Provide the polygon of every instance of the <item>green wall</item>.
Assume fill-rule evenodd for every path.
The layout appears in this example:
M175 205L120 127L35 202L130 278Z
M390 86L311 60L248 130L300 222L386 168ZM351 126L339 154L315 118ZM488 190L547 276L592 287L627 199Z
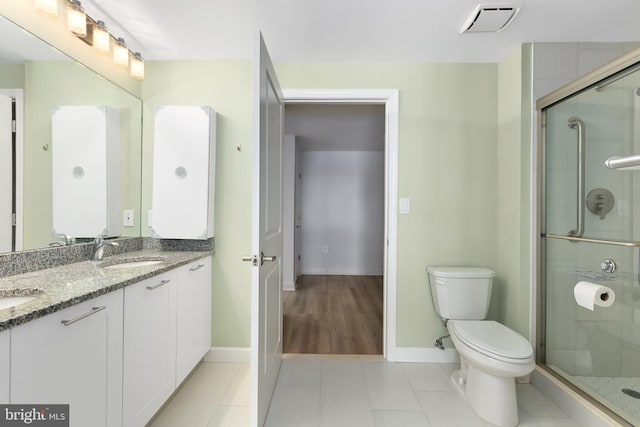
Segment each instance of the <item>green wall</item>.
M24 70L24 208L23 213L24 229L24 249L46 247L52 240L52 200L51 177L51 153L55 148L51 146L51 115L53 107L64 105L107 105L119 111L120 115L121 179L121 208L134 210L136 219L140 218L139 211L140 202L141 124L141 103L139 99L73 61L31 61L25 63ZM122 227L122 236L139 236L139 220L136 227Z
M432 342L443 330L442 323L435 313L429 292L426 268L431 265L466 265L496 268L496 245L497 219L496 215L497 109L497 64L276 64L276 70L283 88L370 89L399 89L399 157L398 196L411 198L411 214L398 216L397 317L397 346L402 347L432 347Z
M521 270L521 252L528 250L520 243L531 239L521 235L521 225L529 223L531 217L523 201L528 198L528 193L523 191L524 181L530 182L520 174L522 156L529 153L530 147L520 145L523 123L521 110L523 101L522 88L522 63L526 56L519 48L499 64L498 71L499 88L498 93L498 179L497 183L498 205L498 232L497 236L499 277L494 282L494 299L497 319L509 325L523 335L528 336L529 315L529 307L521 305ZM528 281L525 283L528 289Z
M403 347L430 347L433 340L442 330L441 322L434 312L428 289L426 270L427 265L476 265L497 269L498 195L498 64L276 64L276 70L283 88L380 89L400 89L399 144L399 196L411 198L411 214L398 216L398 268L397 345ZM216 248L213 279L213 347L248 347L250 343L250 268L239 260L250 249L252 134L251 67L249 62L213 61L181 62L149 62L147 66L148 73L143 85L145 150L152 144L152 108L162 104L210 105L219 113L215 224ZM145 151L144 188L150 188L150 152ZM145 194L143 212L150 206L149 194Z
M0 88L7 89L17 89L24 88L24 64L0 64Z
M153 113L156 105L209 105L218 113L217 126L216 190L214 231L215 235L216 253L213 258L212 327L212 345L219 347L250 347L251 265L241 262L241 256L248 254L251 248L252 106L251 65L249 61L232 61L156 62L150 61L146 63L147 75L143 85L144 112L143 117L144 153L143 172L143 213L151 208L153 125ZM143 214L143 235L149 235L150 231Z

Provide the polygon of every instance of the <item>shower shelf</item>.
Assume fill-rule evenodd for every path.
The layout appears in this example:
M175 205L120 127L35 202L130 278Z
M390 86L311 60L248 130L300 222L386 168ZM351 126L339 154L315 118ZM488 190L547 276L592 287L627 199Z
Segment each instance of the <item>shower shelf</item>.
M611 245L629 247L640 247L640 242L631 241L613 240L607 240L591 238L579 237L568 236L564 235L548 234L542 234L542 237L553 239L566 240L570 241Z
M622 272L608 273L604 273L600 271L586 270L576 270L575 272L577 276L584 279L588 279L600 281L612 281L629 280L638 281L640 277L639 275L632 273Z

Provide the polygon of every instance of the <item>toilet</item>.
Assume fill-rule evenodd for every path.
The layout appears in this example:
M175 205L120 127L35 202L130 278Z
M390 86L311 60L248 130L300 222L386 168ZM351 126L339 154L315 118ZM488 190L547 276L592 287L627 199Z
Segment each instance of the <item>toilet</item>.
M428 267L428 272L430 288L436 313L444 320L452 341L460 356L461 368L450 376L454 384L477 414L486 421L499 427L515 427L519 422L516 396L515 379L530 374L535 368L533 348L526 339L514 331L495 321L485 320L490 301L494 271L484 268L460 267Z

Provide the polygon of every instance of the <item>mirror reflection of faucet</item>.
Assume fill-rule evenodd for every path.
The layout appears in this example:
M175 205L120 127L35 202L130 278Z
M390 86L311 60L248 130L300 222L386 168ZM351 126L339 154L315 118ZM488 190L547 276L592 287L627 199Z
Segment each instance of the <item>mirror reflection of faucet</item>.
M93 242L93 249L91 257L91 261L99 261L103 259L104 255L104 250L106 246L119 246L119 243L111 241L105 241L103 235L98 235Z
M55 236L57 238L61 236L62 240L56 240L52 242L48 243L50 247L59 246L71 245L76 243L76 239L72 236L67 234L61 233L56 233Z

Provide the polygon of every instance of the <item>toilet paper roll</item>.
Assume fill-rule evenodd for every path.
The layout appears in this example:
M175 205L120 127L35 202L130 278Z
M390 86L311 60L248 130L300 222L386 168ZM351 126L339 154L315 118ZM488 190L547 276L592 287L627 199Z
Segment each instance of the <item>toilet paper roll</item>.
M608 287L585 281L579 281L574 288L574 296L577 304L589 310L593 311L595 305L603 307L610 307L615 300L615 294L613 290Z

